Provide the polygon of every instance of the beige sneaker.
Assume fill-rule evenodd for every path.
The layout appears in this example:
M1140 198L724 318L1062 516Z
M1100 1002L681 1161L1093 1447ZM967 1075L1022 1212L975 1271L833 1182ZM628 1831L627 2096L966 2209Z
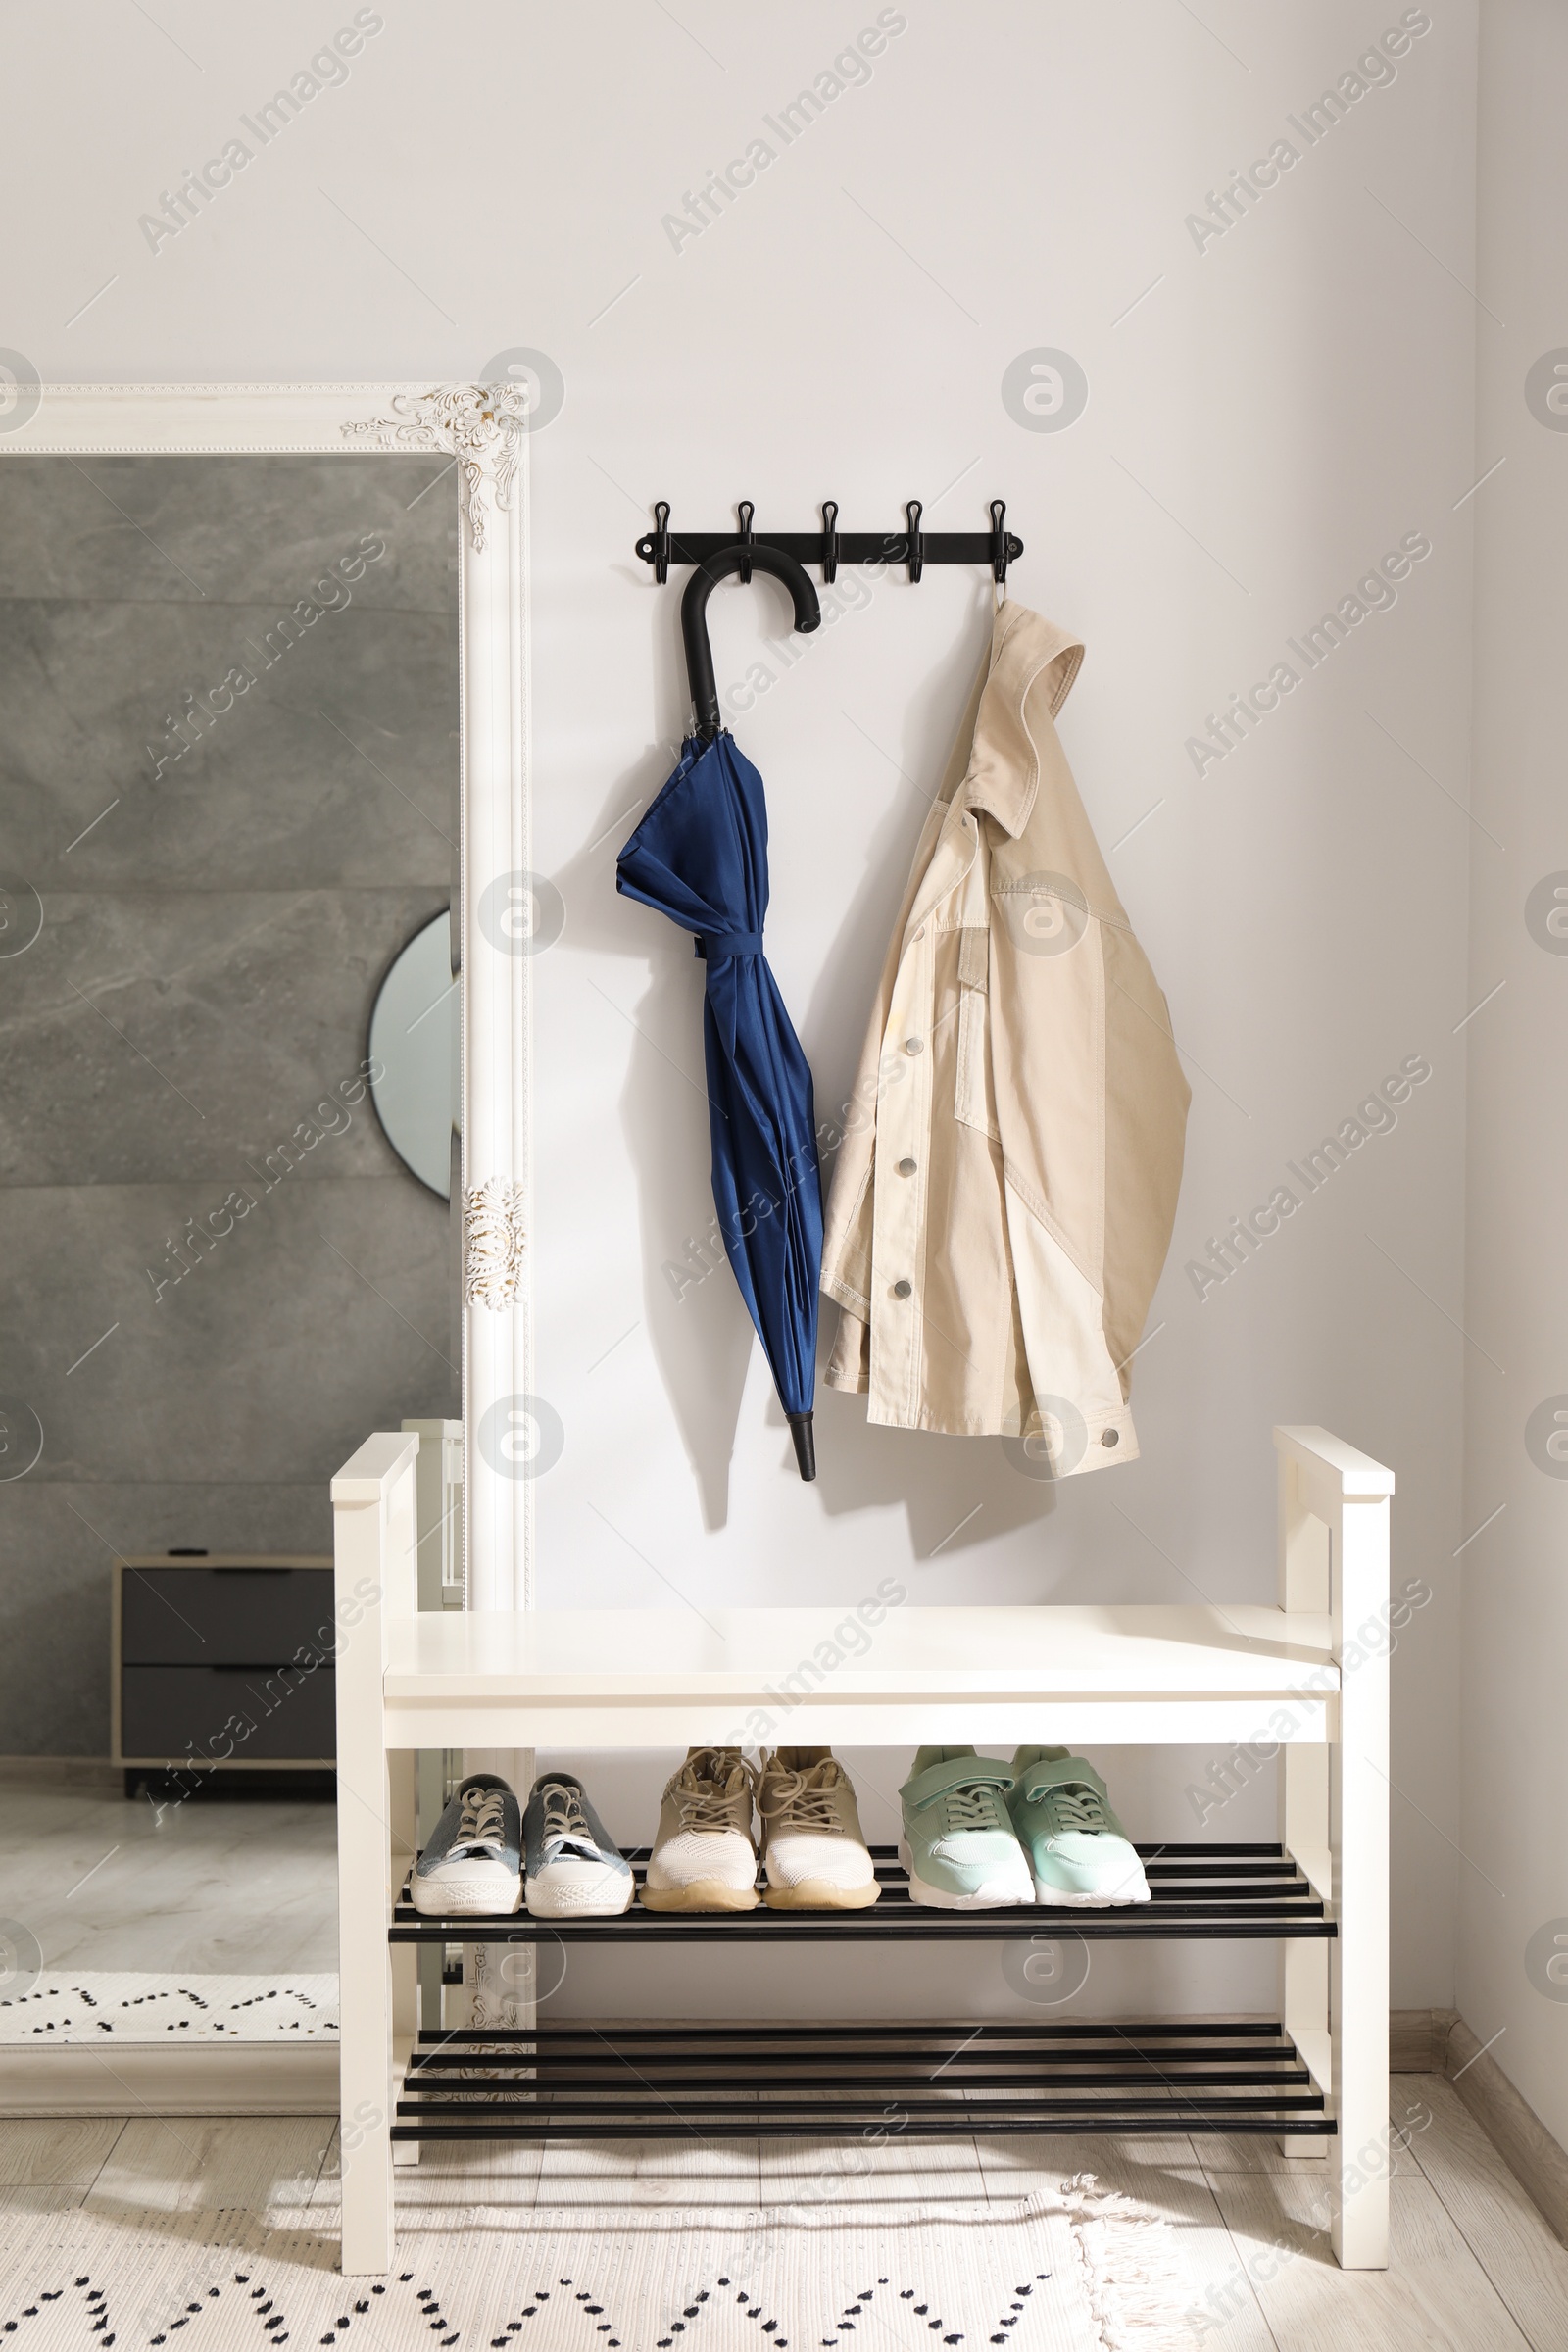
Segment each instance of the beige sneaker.
M646 1907L658 1911L746 1911L758 1906L757 1858L752 1830L755 1776L738 1749L704 1747L689 1750L687 1760L663 1790L658 1836L648 1866L641 1900Z
M875 1902L880 1891L870 1854L864 1843L852 1784L828 1748L792 1747L764 1756L758 1796L766 1878L765 1901L771 1908L864 1908Z

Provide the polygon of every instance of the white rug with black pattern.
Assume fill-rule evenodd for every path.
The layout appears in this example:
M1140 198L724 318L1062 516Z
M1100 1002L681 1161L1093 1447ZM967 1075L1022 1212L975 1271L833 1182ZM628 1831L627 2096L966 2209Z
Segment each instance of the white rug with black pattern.
M268 2352L268 2347L342 2347L344 2352L410 2352L429 2346L509 2352L924 2352L926 2348L1006 2346L1013 2352L1172 2352L1195 2341L1183 2316L1191 2294L1173 2238L1159 2221L1080 2176L1056 2197L984 2206L685 2211L658 2208L449 2211L402 2233L396 2267L386 2280L343 2280L336 2273L336 2236L319 2214L305 2229L272 2227L253 2213L7 2212L0 2254L0 2343L7 2352Z
M338 1974L263 1975L81 1971L68 1968L38 1973L33 1981L0 1998L0 2044L84 2041L98 2045L105 2035L139 2043L177 2037L190 2042L338 2040Z

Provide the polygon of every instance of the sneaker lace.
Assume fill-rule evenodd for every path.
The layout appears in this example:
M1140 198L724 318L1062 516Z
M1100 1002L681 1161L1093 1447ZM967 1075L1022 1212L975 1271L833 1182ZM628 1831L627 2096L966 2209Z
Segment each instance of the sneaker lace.
M499 1789L475 1788L465 1792L458 1834L458 1842L467 1846L486 1845L499 1849L505 1842L505 1793Z
M947 1792L944 1801L944 1828L951 1833L977 1830L999 1830L1011 1828L999 1788L987 1782L957 1787Z
M592 1834L583 1811L579 1791L563 1784L550 1784L544 1791L543 1840L546 1845L572 1840L592 1847L594 1843Z
M759 1810L775 1830L834 1830L841 1827L833 1800L842 1776L835 1761L814 1767L808 1774L798 1770L781 1772L763 1787L772 1801L764 1803L761 1794L758 1800Z
M675 1784L680 1805L679 1827L683 1831L734 1828L733 1807L741 1790L735 1786L738 1775L749 1799L755 1792L755 1774L742 1757L732 1751L707 1750L689 1760Z
M1052 1806L1058 1832L1074 1831L1102 1832L1108 1829L1104 1805L1098 1791L1087 1784L1062 1784L1052 1791Z

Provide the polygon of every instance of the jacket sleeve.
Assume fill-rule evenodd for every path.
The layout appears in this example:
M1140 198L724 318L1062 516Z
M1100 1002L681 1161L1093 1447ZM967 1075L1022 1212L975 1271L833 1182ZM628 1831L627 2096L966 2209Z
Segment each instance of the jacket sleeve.
M1068 1397L1093 1425L1097 1414L1114 1420L1130 1391L1129 1361L1139 1340L1169 1243L1180 1180L1189 1091L1179 1063L1163 996L1118 904L1088 861L1073 857L1079 875L1040 869L1061 846L1006 843L992 863L990 1048L1022 1324L1035 1393ZM1043 793L1076 794L1053 729L1041 742Z

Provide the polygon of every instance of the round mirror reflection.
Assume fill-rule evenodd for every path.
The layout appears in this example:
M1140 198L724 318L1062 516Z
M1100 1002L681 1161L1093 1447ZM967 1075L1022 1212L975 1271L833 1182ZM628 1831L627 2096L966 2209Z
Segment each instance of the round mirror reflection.
M459 985L452 968L450 915L446 910L420 929L398 955L383 979L371 1014L368 1038L372 1098L386 1139L411 1172L440 1198L450 1199L452 1139L459 1122Z

